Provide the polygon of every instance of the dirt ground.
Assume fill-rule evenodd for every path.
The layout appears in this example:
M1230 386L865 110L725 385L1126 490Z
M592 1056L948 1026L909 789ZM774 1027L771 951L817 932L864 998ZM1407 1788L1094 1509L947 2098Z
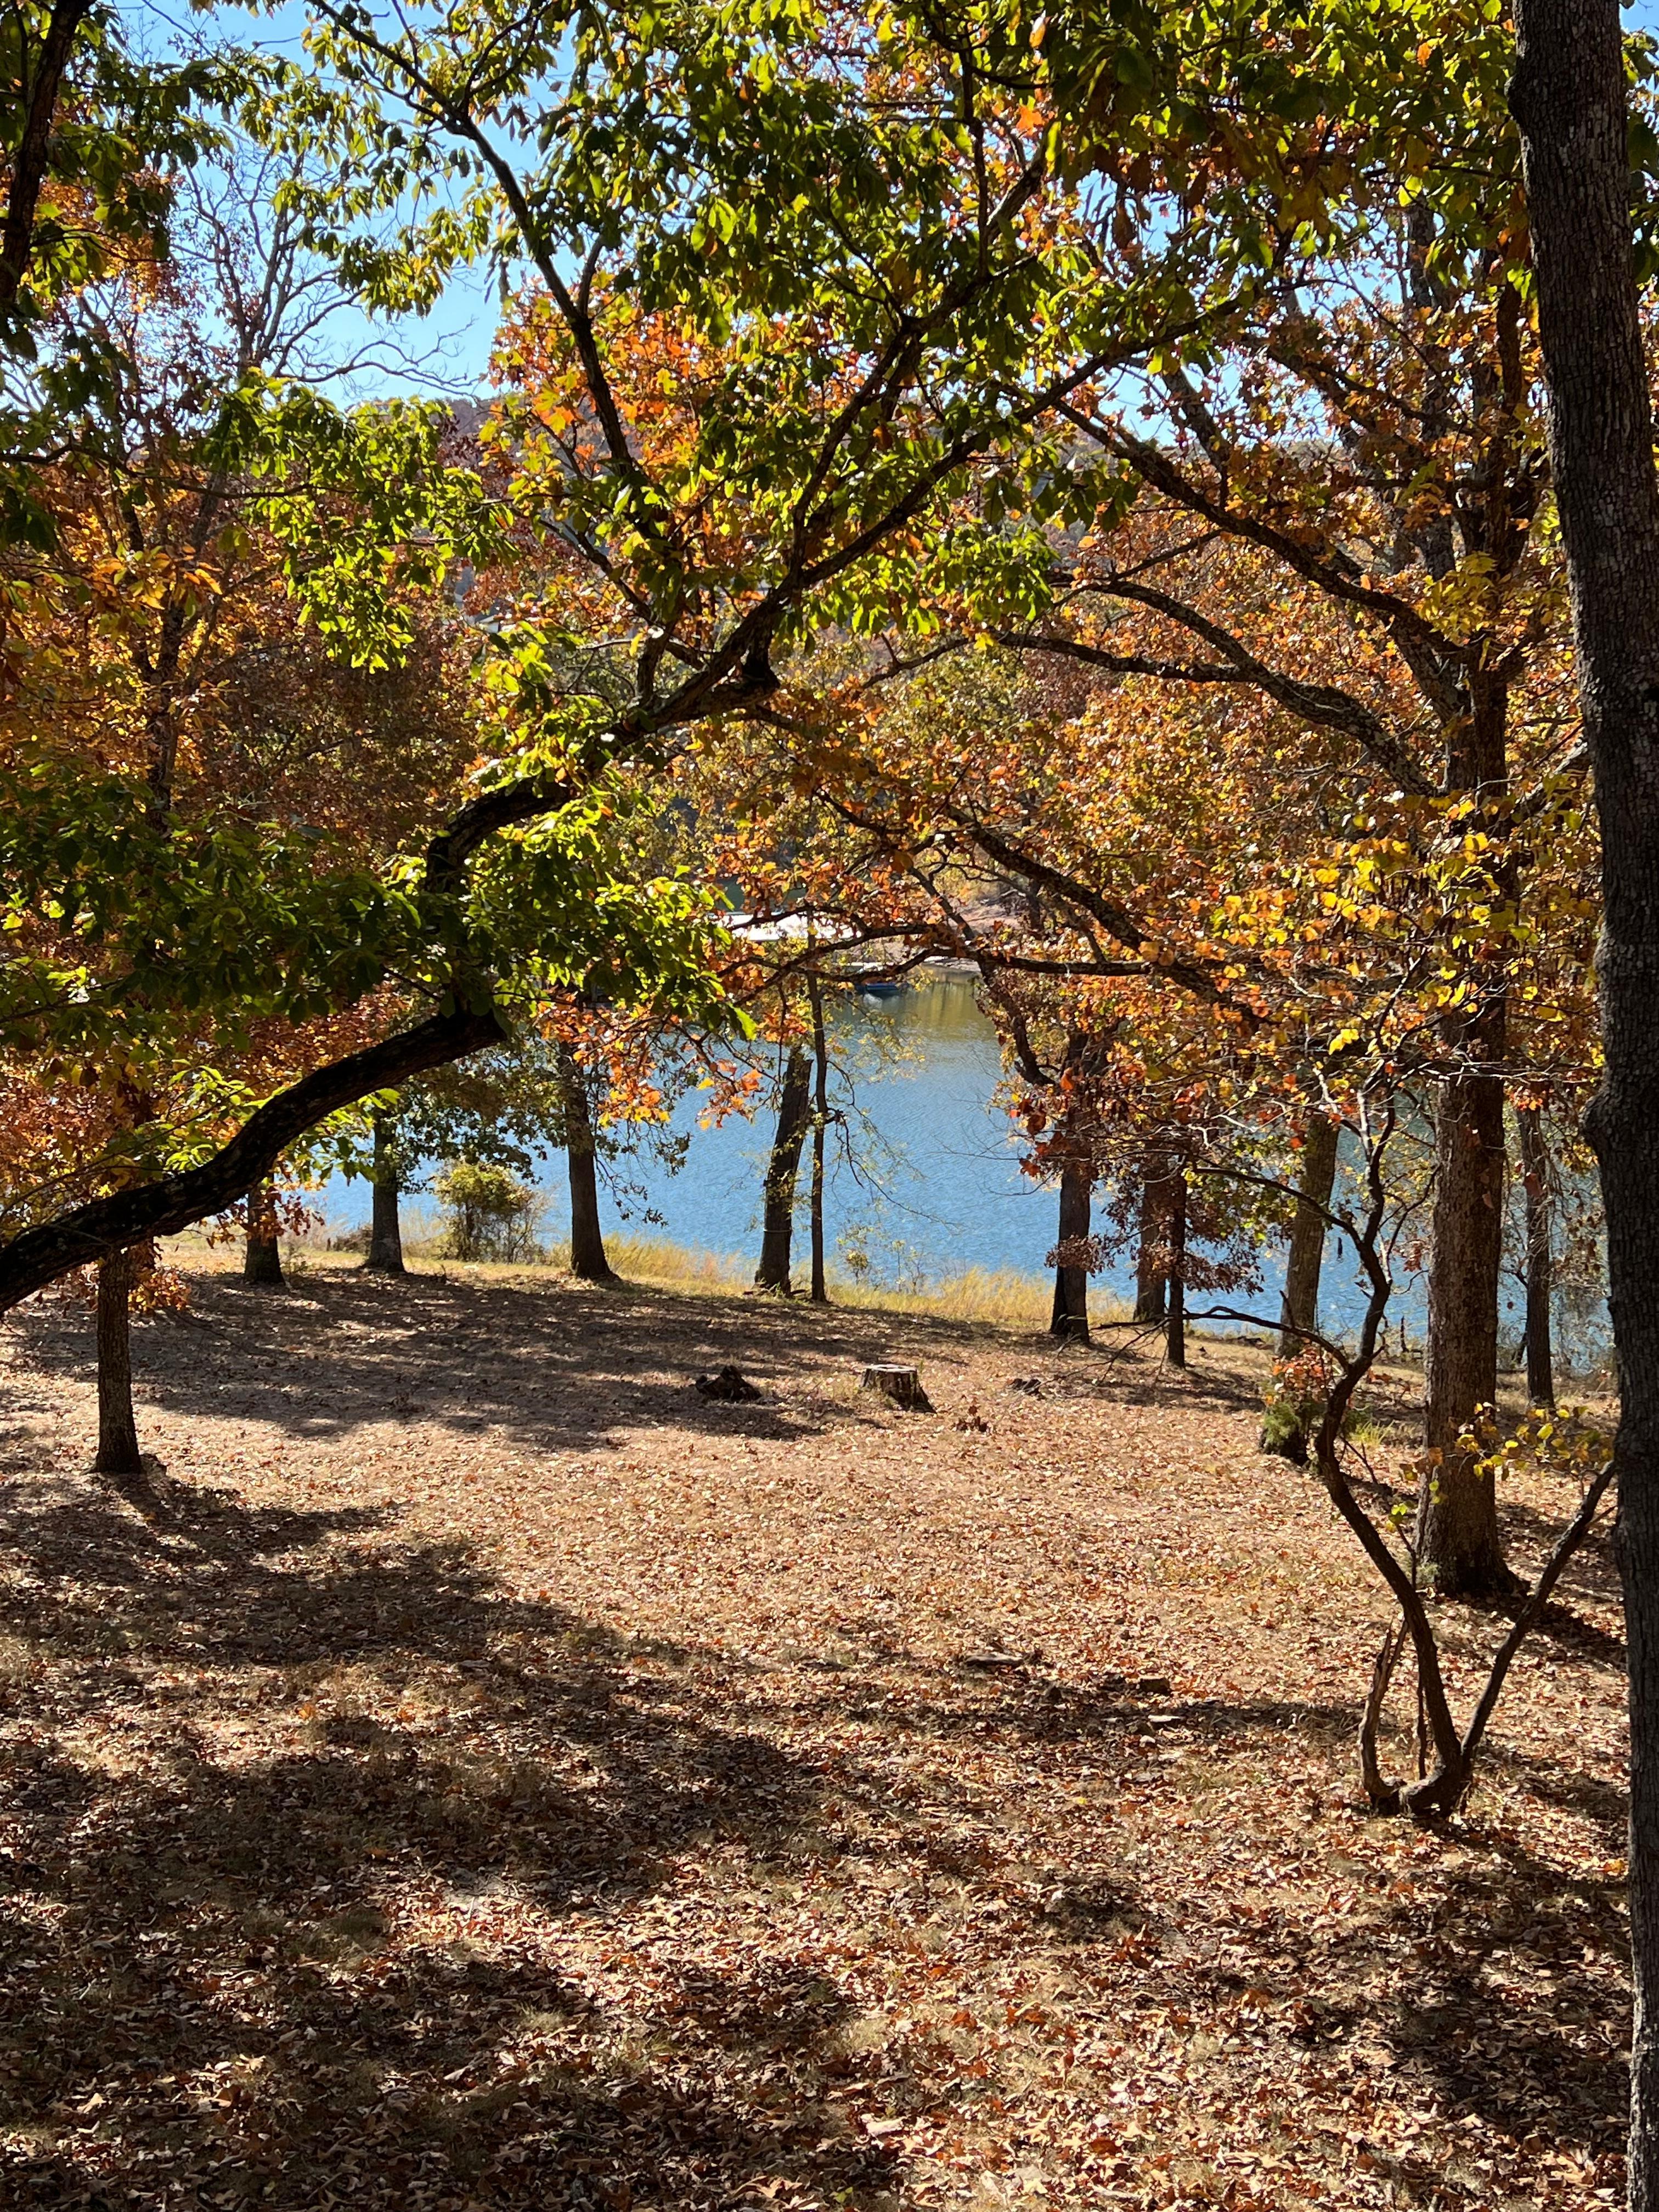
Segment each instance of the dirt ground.
M1517 1668L1467 1814L1439 1833L1364 1814L1355 1803L1352 1731L1387 1606L1309 1478L1255 1452L1259 1358L1202 1343L1185 1378L1137 1352L1061 1352L994 1329L718 1296L424 1275L401 1285L316 1263L285 1295L200 1277L191 1313L137 1331L140 1427L166 1469L136 1502L91 1481L91 1323L81 1312L32 1307L0 1339L0 2204L488 2209L1123 2205L1590 2208L1618 2197L1626 2039L1620 1641L1606 1547L1589 1548ZM938 1411L906 1417L857 1394L861 1363L915 1359ZM1504 1500L1516 1559L1533 1559L1564 1498L1518 1486ZM1441 1607L1460 1687L1504 1623ZM762 1387L757 1404L705 1403L690 1378L731 1359Z

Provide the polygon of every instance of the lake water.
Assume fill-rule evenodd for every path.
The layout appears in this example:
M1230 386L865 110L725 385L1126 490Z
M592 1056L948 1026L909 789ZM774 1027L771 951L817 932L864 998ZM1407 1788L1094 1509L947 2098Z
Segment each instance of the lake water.
M1024 1174L1009 1117L998 1096L1003 1069L994 1031L978 1006L971 976L930 971L886 1000L840 992L828 1007L833 1067L831 1103L845 1118L831 1135L825 1210L830 1271L845 1273L848 1252L863 1254L872 1282L918 1290L975 1269L1038 1276L1057 1236L1057 1194ZM617 1163L617 1188L601 1197L608 1231L664 1237L697 1251L752 1261L758 1249L762 1188L775 1114L701 1127L702 1094L681 1102L673 1127L689 1139L684 1165L671 1174L646 1151ZM544 1233L551 1243L568 1235L568 1210L563 1158L550 1155L537 1178L548 1202ZM1325 1302L1333 1318L1357 1318L1358 1299L1333 1244L1325 1276ZM334 1222L351 1224L368 1216L367 1186L333 1184L326 1199ZM1108 1297L1133 1297L1133 1262L1127 1260L1105 1267L1092 1284ZM805 1205L809 1159L803 1155L794 1263L798 1284L808 1275ZM1278 1269L1270 1261L1266 1291L1249 1304L1257 1313L1277 1314ZM1413 1338L1420 1332L1420 1298L1407 1294L1403 1305Z
M932 974L884 1000L838 992L825 1008L832 1062L830 1107L845 1118L830 1132L825 1193L826 1242L833 1267L854 1249L868 1257L870 1279L888 1285L918 1285L975 1269L1038 1273L1055 1238L1056 1200L1022 1172L1007 1115L994 1098L1002 1073L998 1043L968 976ZM775 1119L774 1111L703 1129L696 1097L681 1107L676 1127L690 1133L687 1161L677 1176L647 1172L642 1177L666 1237L719 1254L758 1250L762 1189ZM802 1160L798 1265L806 1266L805 1213L811 1141Z
M995 1033L979 1007L971 975L926 970L893 997L879 1000L842 991L827 1006L833 1063L830 1104L845 1120L831 1134L825 1212L830 1274L847 1274L849 1250L863 1255L872 1283L921 1291L975 1270L1040 1277L1057 1233L1057 1193L1025 1176L1006 1111L998 1097L1003 1071ZM683 1165L672 1174L646 1150L617 1162L616 1188L601 1192L606 1234L665 1238L696 1252L736 1261L748 1275L758 1254L762 1188L775 1118L775 1109L701 1127L702 1093L681 1101L672 1126L688 1140ZM1560 1370L1589 1372L1607 1356L1606 1314L1597 1297L1557 1298L1556 1346ZM1328 1240L1320 1297L1322 1325L1352 1334L1364 1308L1350 1244L1335 1235ZM543 1159L536 1180L548 1203L542 1233L550 1244L568 1237L568 1183L562 1154ZM1420 1346L1426 1320L1425 1284L1401 1269L1388 1322L1391 1346L1403 1321L1411 1347ZM368 1185L333 1177L320 1195L330 1229L354 1227L368 1219ZM1279 1306L1280 1255L1267 1254L1261 1292L1226 1300L1273 1321ZM810 1153L804 1152L799 1184L793 1278L804 1288L810 1273L806 1212ZM1499 1320L1506 1359L1518 1338L1523 1313L1519 1285L1505 1271ZM1095 1293L1121 1301L1133 1297L1133 1263L1126 1258L1091 1279ZM433 1212L430 1199L406 1200L406 1219Z

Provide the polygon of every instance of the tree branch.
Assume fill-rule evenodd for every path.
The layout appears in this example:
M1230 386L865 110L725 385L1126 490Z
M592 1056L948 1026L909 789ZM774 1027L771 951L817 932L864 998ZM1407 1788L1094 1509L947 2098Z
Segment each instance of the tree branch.
M1145 606L1183 628L1216 651L1236 673L1233 680L1249 684L1306 721L1349 735L1402 790L1421 797L1435 796L1438 788L1410 757L1382 718L1349 692L1334 686L1307 683L1264 662L1231 632L1185 602L1147 585L1120 577L1080 584L1079 590ZM1194 683L1227 681L1213 664L1164 663L1131 656L1121 672L1150 674ZM1109 669L1124 659L1077 642L1043 638L1033 641L1040 647Z
M506 1041L507 1030L494 1006L483 1011L455 1009L309 1073L256 1109L235 1136L203 1164L90 1202L52 1222L23 1231L0 1247L0 1310L4 1310L69 1272L155 1236L172 1234L234 1203L270 1171L283 1152L319 1121L371 1093L402 1084L419 1073Z

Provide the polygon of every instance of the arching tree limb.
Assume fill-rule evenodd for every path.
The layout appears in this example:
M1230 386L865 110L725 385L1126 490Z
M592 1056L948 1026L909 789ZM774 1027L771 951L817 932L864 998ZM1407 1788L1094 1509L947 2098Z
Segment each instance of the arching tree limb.
M6 1310L76 1267L94 1262L144 1238L173 1233L234 1203L271 1170L282 1152L320 1121L360 1098L505 1040L507 1030L492 1007L443 1013L303 1077L257 1108L234 1137L203 1164L91 1201L52 1222L24 1231L0 1248L0 1310Z

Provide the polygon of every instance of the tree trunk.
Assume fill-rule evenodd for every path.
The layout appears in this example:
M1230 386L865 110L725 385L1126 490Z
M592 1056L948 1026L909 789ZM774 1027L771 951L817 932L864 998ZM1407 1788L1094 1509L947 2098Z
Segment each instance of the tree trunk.
M1599 1161L1607 1229L1609 1304L1620 1370L1618 1551L1625 1594L1632 1735L1630 1874L1634 1990L1628 2198L1637 2212L1659 2208L1659 1184L1651 1152L1659 1119L1659 1030L1652 1017L1659 957L1659 485L1654 470L1651 408L1632 256L1626 94L1618 0L1515 0L1517 57L1511 99L1522 136L1543 355L1551 387L1550 453L1571 583L1581 703L1600 818L1604 921L1597 962L1605 1055L1603 1079L1587 1125Z
M791 1252L793 1214L799 1159L810 1114L810 1062L805 1052L793 1046L788 1051L780 1101L778 1121L765 1186L762 1249L755 1279L757 1286L787 1296L791 1290Z
M1177 1173L1170 1180L1168 1243L1170 1256L1166 1336L1167 1357L1173 1366L1184 1370L1187 1364L1184 1294L1187 1218L1187 1183L1184 1173Z
M1430 1455L1419 1492L1416 1540L1420 1563L1442 1595L1484 1596L1504 1593L1513 1586L1498 1539L1494 1480L1458 1442L1480 1407L1496 1398L1498 1310L1503 1242L1504 1091L1501 1076L1474 1072L1450 1077L1442 1085L1436 1116L1436 1180L1425 1363L1426 1439ZM1481 1042L1472 1031L1469 1048Z
M605 1253L599 1213L597 1179L597 1148L586 1085L579 1065L568 1048L561 1048L560 1060L563 1074L562 1103L571 1211L570 1267L573 1274L581 1279L600 1283L617 1280Z
M809 985L813 1024L815 1084L810 1216L811 1282L810 1297L814 1303L827 1304L823 1212L826 1135L828 1122L828 1058L821 985L815 977Z
M1304 1347L1310 1333L1316 1328L1323 1252L1328 1225L1327 1216L1334 1183L1339 1136L1338 1125L1326 1115L1310 1115L1304 1138L1297 1206L1293 1216L1281 1304L1280 1358L1290 1359Z
M1062 1168L1059 1200L1059 1228L1054 1271L1054 1291L1050 1328L1055 1336L1086 1343L1089 1340L1087 1267L1077 1256L1086 1245L1091 1233L1091 1164L1085 1160L1067 1159Z
M0 224L0 311L10 313L30 266L35 241L35 222L40 198L50 167L60 90L79 29L90 11L90 0L55 0L38 46L33 51L20 23L20 85L26 92L27 105L21 135L9 161L11 175L3 224Z
M1144 1178L1141 1194L1136 1275L1137 1289L1133 1321L1139 1325L1163 1328L1167 1317L1167 1272L1161 1254L1167 1242L1167 1202L1169 1188L1168 1177L1155 1176L1149 1165Z
M100 1264L97 1274L96 1327L99 1440L94 1471L103 1474L131 1475L143 1472L132 1399L130 1329L130 1304L136 1257L131 1248L112 1255Z
M254 1187L247 1200L247 1221L243 1280L250 1285L265 1287L284 1287L284 1279L281 1260L275 1186L268 1180Z
M370 1240L365 1261L366 1269L400 1274L406 1273L402 1245L399 1209L400 1175L390 1116L376 1115L374 1119L374 1152L372 1175L372 1207Z
M1518 1143L1524 1183L1526 1253L1525 1257L1526 1309L1525 1336L1528 1400L1534 1407L1554 1407L1553 1359L1553 1206L1548 1148L1537 1109L1524 1109L1516 1110Z

